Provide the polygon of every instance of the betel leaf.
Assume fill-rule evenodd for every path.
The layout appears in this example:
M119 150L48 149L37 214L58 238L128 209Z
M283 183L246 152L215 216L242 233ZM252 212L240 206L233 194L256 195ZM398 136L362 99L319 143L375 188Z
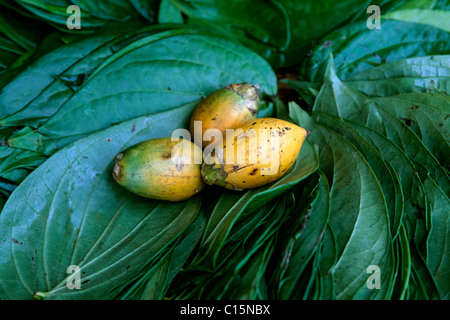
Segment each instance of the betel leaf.
M270 205L266 214L257 224L253 226L252 231L242 232L238 222L234 227L243 237L231 235L227 241L234 242L232 251L234 255L228 255L229 258L226 258L229 263L224 264L216 271L219 281L223 283L224 290L215 294L207 296L211 298L216 296L220 299L245 299L249 300L262 299L267 299L268 295L265 279L265 275L269 261L273 252L273 244L278 234L279 227L292 210L289 206L293 203L288 200L289 194L283 194L275 203ZM221 286L217 287L220 291Z
M409 299L422 300L435 300L442 299L442 296L437 285L436 281L433 276L426 262L426 260L423 256L419 251L417 246L414 242L410 242L409 245L411 260L411 272L410 281L408 285L408 291Z
M431 225L432 225L430 233L427 240L427 265L436 282L439 289L442 299L448 300L450 297L450 257L448 247L450 239L450 234L448 231L450 223L449 214L448 210L450 206L450 200L433 180L429 179L425 179L424 186L427 196L431 203L432 208Z
M341 118L338 119L332 115L320 114L320 122L327 125L331 122L332 128L345 137L347 131L355 131L365 140L377 150L382 158L394 171L400 183L404 203L403 207L402 224L406 224L410 217L417 219L425 219L422 213L425 209L425 194L423 190L423 185L418 175L414 164L400 148L387 138L378 132L360 124ZM395 236L395 231L392 235Z
M252 262L254 256L260 253L264 256L270 255L271 249L271 237L277 229L273 227L290 212L284 204L284 195L280 195L281 199L277 198L261 207L254 213L236 221L228 233L220 252L220 259L214 270L204 268L207 266L195 263L197 251L190 261L171 286L172 290L168 294L169 299L226 299L231 297L235 299L249 293L260 298L267 295L259 290L262 284L252 282L259 275L247 275L250 283L241 283L239 274L249 266L257 270L265 269L267 258L257 261L255 266ZM205 197L210 199L206 193Z
M293 236L289 238L290 242L285 249L283 259L280 265L280 277L276 282L279 287L276 297L280 299L291 299L293 295L298 295L296 284L302 276L304 270L318 249L325 231L329 217L330 211L329 187L325 176L319 170L317 174L319 178L318 183L314 188L314 197L310 207L306 207L308 210L305 216L301 217L300 221L293 221L289 219L287 224L292 225L298 228ZM296 211L300 211L301 207L297 207ZM308 188L302 193L307 193ZM301 201L299 205L305 205ZM280 233L285 231L281 228ZM289 226L284 227L289 229ZM286 237L281 238L286 240Z
M365 19L345 26L323 37L320 45L316 46L311 57L305 60L302 66L302 75L308 81L315 82L323 80L330 52L335 56L336 71L340 78L345 81L355 74L372 68L374 64L380 64L414 57L447 54L450 50L450 33L438 28L417 23L388 20L381 20L381 29L368 29Z
M429 93L415 94L403 94L387 97L372 99L377 103L401 120L409 129L414 132L441 165L448 170L450 169L450 161L449 157L450 151L450 133L449 129L450 125L450 98Z
M418 91L425 92L432 86L441 91L446 92L450 92L450 55L434 55L436 56L416 57L390 62L352 75L345 83L346 83L369 96L388 96L403 93L410 93Z
M288 15L291 35L291 42L289 48L283 51L284 65L288 66L299 63L299 56L305 56L311 49L312 44L316 44L323 36L347 22L357 19L359 15L364 14L367 8L370 4L375 4L382 1L359 1L347 0L343 1L333 0L315 0L301 1L281 0L280 2L284 7Z
M25 18L13 10L3 7L0 14L0 34L4 35L16 44L26 51L35 48L49 30L44 23L31 19Z
M0 232L2 241L0 245L0 298L5 299L29 299L37 292L36 297L52 299L97 299L134 278L150 259L177 238L196 216L200 206L201 198L195 197L186 202L173 203L156 201L136 196L126 191L114 181L112 174L113 158L118 152L144 140L171 135L172 130L187 126L192 107L188 106L127 121L79 140L56 153L30 175L10 196L0 216ZM70 275L67 271L69 266L79 266L80 289L72 290L66 286Z
M45 54L59 47L63 44L60 40L60 32L51 32L42 39L36 47L22 55L10 65L8 69L0 75L0 90L6 85L10 82L22 71L32 64L32 63Z
M391 299L405 300L406 294L408 288L411 270L411 260L408 240L405 229L403 225L400 226L398 237L394 241L395 254L396 256L395 261L396 263L395 270L396 277L394 286L392 289Z
M386 132L386 136L402 149L409 158L414 161L418 170L420 174L426 175L427 173L422 170L419 170L422 167L428 172L429 176L437 182L444 192L448 195L450 194L450 182L448 173L416 134L404 123L399 119L397 119L394 115L378 105L377 104L377 109L382 117Z
M440 186L446 194L450 194L450 182L447 173L417 135L403 122L387 109L380 104L377 98L369 98L361 92L344 83L337 77L332 54L330 57L325 76L325 81L314 104L313 112L327 113L347 119L368 127L384 135L400 148L409 158L419 164L418 171L422 166ZM417 99L423 99L421 95L417 95ZM426 131L421 134L428 134ZM428 99L423 102L427 103ZM444 95L443 99L447 99Z
M383 15L383 19L402 21L419 23L427 25L431 25L446 31L450 33L450 13L449 11L418 8L412 8L408 9L401 9L393 11Z
M100 2L96 2L84 0L71 0L74 4L79 6L84 12L88 12L92 15L101 19L110 20L120 20L137 18L137 13L134 7L130 1L105 0Z
M2 6L0 14L0 71L1 79L5 79L5 73L14 68L18 62L28 56L32 52L48 31L47 27L44 23L24 17L14 11ZM0 80L0 88L3 81L4 80Z
M40 19L48 23L54 27L64 32L85 33L89 34L103 26L107 26L110 22L136 20L141 18L141 12L147 15L152 14L151 10L145 10L133 4L139 4L139 1L124 1L108 0L100 2L95 2L83 0L75 0L71 1L63 0L46 0L42 1L32 0L14 0L16 6L12 6L16 10L32 17ZM74 21L68 19L76 12L69 6L75 5L79 8L80 18L80 28L72 30L67 27L68 22L74 24Z
M352 0L339 1L319 0L294 1L288 0L268 1L235 0L226 2L216 1L182 0L171 0L172 4L187 17L187 23L202 25L213 29L217 29L235 39L267 59L274 68L285 67L294 65L298 62L299 56L304 56L310 49L311 43L345 22L354 19L364 11L370 3L366 1L359 3Z
M150 34L166 30L174 26L158 26L143 28L137 28L133 25L125 25L119 30L100 30L97 35L73 41L45 55L32 64L0 91L0 126L26 125L36 128L56 112L74 93L75 86L68 84L64 79L74 78L84 80L103 62L117 51L131 42Z
M160 0L160 5L158 13L158 22L161 23L183 23L183 19L181 11L170 1L172 0L162 0L161 2Z
M332 269L338 259L337 252L336 240L334 236L333 232L329 224L327 224L323 237L322 243L320 245L319 250L315 254L316 256L315 261L318 271L318 293L319 299L323 299L328 300L336 299L336 295L334 287L334 281L333 277Z
M224 39L202 34L198 30L180 28L150 35L132 42L111 56L98 67L83 84L59 109L52 117L36 130L26 130L8 140L9 145L13 147L37 151L48 155L68 144L90 133L135 117L171 109L195 101L219 88L238 82L248 82L260 85L262 91L273 95L276 91L276 78L271 68L265 60L242 46Z
M403 216L404 204L404 198L400 179L391 164L383 158L383 154L374 147L372 143L368 141L355 130L349 123L328 114L315 113L311 116L319 123L332 129L354 145L359 150L366 160L375 174L382 189L384 195L389 216L389 223L392 237L395 238L399 230Z
M38 153L26 150L22 150L0 145L0 176L15 183L19 184L23 180L21 174L17 175L18 174L17 169L34 169L46 160L46 157Z
M132 300L159 300L164 298L168 289L174 278L185 264L189 256L196 246L203 232L207 219L205 211L200 208L200 211L193 222L183 231L182 235L177 238L174 244L165 248L156 255L148 266L141 271L136 278L111 292L103 298L109 299Z
M172 0L171 3L180 11L187 16L187 23L205 26L220 31L238 41L264 57L274 65L280 65L276 52L288 47L291 39L290 28L290 21L285 8L282 4L277 1L270 1L260 2L236 0L208 2L195 0Z
M390 232L388 214L382 190L376 176L359 151L349 142L333 131L317 123L304 111L294 103L290 103L290 115L301 126L311 131L310 140L319 147L319 169L324 172L330 184L330 211L329 224L336 240L337 260L332 269L334 284L333 290L337 299L383 299L388 297L392 278L393 254L392 240ZM375 291L367 285L367 271L370 266L376 266L385 271L381 276L381 283L390 284Z
M68 6L72 4L64 0L57 0L53 1L49 0L42 1L30 0L17 0L13 2L18 5L20 12L24 12L28 15L42 20L58 28L63 31L69 32L71 30L67 28L67 20L73 12L67 12ZM101 27L108 21L103 20L92 15L86 11L83 15L81 27L85 29L77 30L80 31L85 32L85 30L90 30Z
M139 14L152 23L156 22L159 10L159 6L162 1L156 0L129 0L131 4L132 4ZM169 21L171 22L175 22L176 21Z
M34 125L35 117L39 117L38 120L52 115L58 106L53 106L66 94L71 94L71 90L55 79L52 75L59 75L76 63L91 52L103 44L111 40L114 36L104 36L92 37L80 42L69 44L44 56L32 65L27 70L5 86L0 93L0 123L2 126L22 124ZM14 120L14 114L22 112L26 108L33 111L37 115L31 114L26 114L22 117L18 116L19 120ZM69 73L76 74L87 72L85 64L82 70L77 70Z

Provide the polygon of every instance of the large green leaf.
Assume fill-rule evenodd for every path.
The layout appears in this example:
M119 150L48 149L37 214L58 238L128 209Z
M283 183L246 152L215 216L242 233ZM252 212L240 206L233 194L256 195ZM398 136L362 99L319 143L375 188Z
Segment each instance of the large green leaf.
M450 151L450 97L441 96L428 93L419 94L403 94L387 97L372 99L378 104L387 110L400 120L410 129L414 132L428 150L433 154L436 159L445 169L450 170L450 161L449 157Z
M392 292L391 299L402 300L406 298L406 292L407 292L410 279L411 267L411 260L408 240L404 226L402 225L399 230L399 234L394 243L396 258L396 274L395 285Z
M117 20L137 18L137 13L134 7L130 1L104 0L99 2L84 0L70 0L76 5L78 5L83 12L88 12L94 16L101 19L110 20Z
M344 138L353 144L359 150L366 160L375 174L382 189L385 198L389 216L389 222L392 236L395 237L399 230L402 219L404 207L404 199L403 192L399 177L392 164L384 159L383 153L376 149L372 142L367 141L354 127L354 125L328 114L313 114L313 118L321 124L325 125L337 132ZM395 151L390 150L393 154Z
M0 15L0 34L3 34L12 41L26 51L35 48L49 30L44 23L24 17L12 10L2 7Z
M104 36L92 37L80 42L69 44L45 56L29 67L29 69L20 75L3 88L0 94L0 124L4 126L25 124L30 125L35 125L36 120L45 119L56 111L58 107L58 102L67 99L63 96L69 96L73 94L69 87L65 86L62 82L58 81L54 76L62 76L67 69L67 75L76 75L86 73L91 70L88 66L93 64L83 64L81 70L71 70L70 67L87 56L101 45L110 41L113 35L110 36ZM108 54L111 54L110 49Z
M117 51L131 42L138 39L160 31L167 30L170 26L158 26L138 29L134 26L126 25L119 29L101 31L97 35L71 42L45 55L31 65L0 91L0 126L26 125L36 128L56 112L75 92L98 66Z
M173 129L187 126L192 106L186 106L178 109L130 120L79 140L56 153L30 175L10 196L0 216L0 232L2 240L0 247L0 295L2 299L29 299L38 291L37 297L52 299L99 299L115 288L133 279L151 258L177 238L194 219L199 209L201 198L197 197L185 202L171 203L151 200L135 196L125 190L115 182L111 175L114 156L120 151L143 140L170 135ZM71 264L80 267L81 289L71 289L66 286L69 275L66 271Z
M401 21L414 22L433 26L439 28L448 32L450 32L450 13L449 11L418 8L411 8L409 9L401 9L390 12L383 16L383 19L388 19Z
M23 54L11 64L7 70L0 75L0 90L4 87L10 82L21 72L29 66L35 61L39 58L51 51L63 45L63 43L61 40L59 32L51 32L42 39L36 47L30 50Z
M158 22L161 23L183 23L183 18L181 10L174 5L171 1L172 0L161 0L158 15Z
M195 101L217 89L236 82L248 82L260 85L262 91L273 95L276 91L276 78L271 68L266 61L241 45L216 37L199 34L197 30L175 29L147 36L132 42L102 63L70 98L66 100L54 115L35 131L27 128L8 140L9 146L36 151L49 155L71 142L96 131L135 117L171 109Z
M21 170L17 169L27 169L32 170L34 169L46 160L46 157L38 153L26 150L22 150L8 147L9 146L0 146L0 176L15 183L19 184L27 174Z
M427 195L430 200L432 208L431 225L432 225L430 233L427 240L427 264L439 288L442 299L447 300L450 298L450 257L448 247L450 239L449 227L450 221L449 209L450 205L450 200L433 180L429 179L425 179L424 185Z
M317 39L346 21L350 20L365 10L370 3L351 0L341 1L316 0L298 1L300 0L262 1L239 0L225 1L171 0L172 4L188 17L186 22L206 26L219 30L250 48L268 60L274 68L289 66L297 63L300 55L305 55L310 48L311 42Z
M67 21L71 14L71 12L67 13L67 7L73 3L63 0L58 0L54 1L48 0L43 1L31 0L16 0L15 3L19 5L21 10L26 12L29 15L47 22L57 27L61 30L70 31L67 27ZM94 16L87 11L84 13L80 7L80 13L83 15L80 22L82 31L98 28L105 24L107 21Z
M153 18L155 13L150 10L150 5L142 7L137 0L131 1L117 0L107 0L98 2L82 0L46 0L42 1L32 0L15 0L14 5L8 4L13 8L30 16L40 19L65 32L90 33L94 30L106 25L111 22L118 21L136 20L141 18L142 15L147 18ZM80 10L80 29L71 30L67 28L67 24L68 18L73 14L73 10L68 12L69 5L77 5Z
M310 140L319 147L319 169L324 172L330 182L330 212L329 223L335 237L338 258L331 270L333 274L334 286L333 290L337 299L383 299L389 296L393 273L393 253L388 214L382 190L376 176L362 155L353 145L331 130L316 123L302 110L294 102L290 106L291 117L300 125L311 131ZM381 274L381 283L388 284L377 290L370 289L367 285L367 270L372 264L385 271Z
M314 48L312 56L304 61L302 68L302 75L309 81L315 82L323 80L330 52L335 56L336 70L342 80L348 80L352 75L369 69L374 65L415 57L446 54L450 51L450 33L438 28L417 23L388 20L382 20L380 29L368 29L365 21L359 21L345 26L323 37L319 45Z
M426 130L422 131L421 139L408 125L409 121L404 122L395 116L395 114L381 104L384 100L389 98L370 98L359 91L344 83L337 77L332 55L330 57L325 76L325 81L314 104L313 111L323 113L327 113L341 117L358 123L366 126L384 135L402 150L410 159L419 164L418 170L422 167L437 182L447 195L450 194L450 181L447 173L439 162L426 146L423 141L427 139L433 140L434 133ZM432 108L429 117L434 118L438 128L439 136L446 136L444 127L439 125L444 119L441 111L434 117ZM421 100L426 104L432 101L430 95L426 100L420 95L415 95L416 99ZM448 110L448 104L438 107L438 110ZM411 104L407 108L413 107L413 102L407 99L407 103ZM443 96L443 101L448 101L448 97ZM441 101L440 97L434 98ZM445 148L446 142L442 142Z
M165 248L152 259L153 262L148 264L148 267L141 271L136 278L113 291L103 298L110 299L133 300L160 300L165 298L166 293L174 278L181 270L192 251L193 251L202 235L207 219L205 210L200 209L200 213L196 217L194 221L184 230L182 235L176 239L174 244Z
M152 23L156 21L158 16L159 6L162 1L158 0L129 0L129 1L139 13L142 16ZM176 22L174 21L170 21L171 22ZM169 21L165 21L165 22L169 22Z
M401 217L402 224L406 224L408 220L412 218L425 220L427 218L422 214L426 210L425 195L422 182L420 180L413 162L407 156L402 150L391 141L378 132L360 124L344 119L327 114L315 114L321 124L329 126L351 142L356 142L362 138L370 145L375 148L385 162L387 166L392 168L400 184L403 201L403 214L398 214L398 210L395 210L397 214L393 220L394 224L391 225L393 237L398 231L398 219ZM360 135L360 139L356 134Z
M390 62L352 75L345 83L361 91L369 96L388 96L403 93L409 93L417 91L425 92L432 86L439 90L446 92L450 92L450 55L434 55L436 56L416 57Z
M219 1L175 0L170 2L188 17L188 23L206 26L210 28L216 29L233 38L262 55L275 65L280 64L279 57L274 53L279 50L286 49L289 45L291 37L290 32L290 22L285 7L277 1L256 2L252 1L232 0L224 2Z
M289 229L294 228L295 232L289 239L289 243L285 247L283 251L283 260L278 263L281 272L276 282L279 287L276 298L286 300L299 295L297 283L302 276L307 264L312 258L314 254L318 249L325 231L329 217L330 204L328 183L324 175L319 172L319 181L312 191L313 200L310 207L305 206L304 210L308 209L304 216L300 216L298 221L289 219L285 227L280 230L280 234L285 234L285 228ZM308 194L306 187L301 194ZM280 237L280 241L287 240L287 237ZM300 212L302 208L297 207L296 212ZM299 205L305 205L301 201ZM297 213L296 217L299 218Z

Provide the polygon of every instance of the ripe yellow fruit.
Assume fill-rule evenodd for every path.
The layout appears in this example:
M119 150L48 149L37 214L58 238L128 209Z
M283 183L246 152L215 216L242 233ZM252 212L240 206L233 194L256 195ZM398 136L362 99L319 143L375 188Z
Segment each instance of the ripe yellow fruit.
M239 190L260 187L277 180L289 170L296 160L304 141L309 134L307 130L284 120L272 118L261 118L250 121L237 130L235 136L225 138L222 147L216 147L215 153L210 159L206 159L202 166L202 177L207 184L223 186L228 189Z
M202 150L198 146L187 140L173 141L169 138L160 138L145 141L135 145L124 151L117 154L114 160L113 177L121 186L134 193L144 197L175 202L185 200L200 192L205 185L201 177L201 170Z
M260 99L260 88L257 84L253 85L248 83L240 83L236 84L232 84L224 88L217 90L201 101L192 114L190 121L190 132L193 137L195 133L194 126L196 121L201 121L202 130L201 133L203 138L206 130L211 129L218 129L224 134L226 130L240 127L249 120L256 118L259 109ZM204 148L213 141L206 141L202 139L202 148Z

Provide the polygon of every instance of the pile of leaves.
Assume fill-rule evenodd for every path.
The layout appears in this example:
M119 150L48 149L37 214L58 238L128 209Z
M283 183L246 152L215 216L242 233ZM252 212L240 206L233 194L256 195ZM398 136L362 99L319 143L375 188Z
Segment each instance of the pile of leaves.
M449 212L450 25L449 1L441 0L379 1L296 0L250 1L147 0L71 1L81 8L81 30L66 28L68 0L0 0L0 299L375 299L450 299ZM210 187L188 201L172 203L141 198L122 189L111 176L114 155L141 141L170 135L175 128L186 128L191 114L200 99L219 88L238 81L259 84L264 95L264 105L258 117L279 117L312 131L292 169L279 180L262 188L239 192ZM366 8L373 3L381 8L381 29L368 29ZM74 289L72 270L75 265L79 281Z

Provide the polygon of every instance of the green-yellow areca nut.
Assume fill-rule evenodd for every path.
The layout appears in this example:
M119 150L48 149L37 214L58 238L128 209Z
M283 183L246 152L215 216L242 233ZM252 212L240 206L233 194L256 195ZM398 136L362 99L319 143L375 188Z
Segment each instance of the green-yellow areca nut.
M202 129L202 138L206 130L211 129L219 129L224 135L227 129L232 129L237 128L252 119L256 118L258 112L261 97L259 84L254 85L247 83L232 84L224 88L217 90L202 100L192 114L190 121L190 129L191 135L194 135L194 121L201 121ZM205 148L211 141L202 140L202 147Z
M114 162L115 162L112 174L115 180L126 189L138 195L148 198L170 201L174 202L188 199L201 191L205 185L201 177L201 163L196 163L197 159L202 159L202 151L198 146L187 140L173 141L169 138L159 138L142 142L116 155Z

